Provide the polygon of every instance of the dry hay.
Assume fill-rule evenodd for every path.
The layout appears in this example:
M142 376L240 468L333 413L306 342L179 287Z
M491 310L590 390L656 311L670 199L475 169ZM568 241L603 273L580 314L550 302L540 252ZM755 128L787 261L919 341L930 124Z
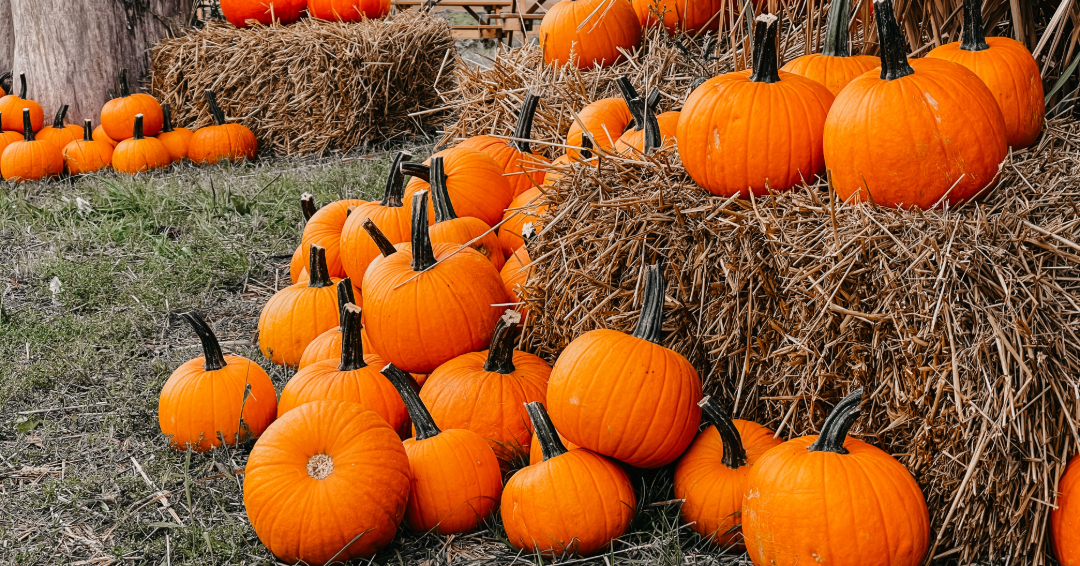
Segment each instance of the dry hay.
M263 151L286 155L324 154L334 150L344 151L402 136L429 132L445 118L445 113L429 113L414 117L408 114L438 105L440 89L453 89L456 60L449 24L444 20L410 11L386 19L352 23L335 23L306 19L288 26L257 26L240 30L228 24L218 24L158 43L151 57L151 92L163 102L171 103L176 126L199 127L213 123L203 92L211 88L228 119L237 120L253 130Z

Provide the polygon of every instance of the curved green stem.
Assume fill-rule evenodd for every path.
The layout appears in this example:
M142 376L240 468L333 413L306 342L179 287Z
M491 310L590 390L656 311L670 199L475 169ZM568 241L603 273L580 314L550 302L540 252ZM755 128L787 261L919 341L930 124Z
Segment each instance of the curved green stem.
M391 164L389 169L383 197L380 204L385 207L402 207L404 192L403 174L400 166L404 162L409 162L412 158L412 153L405 151L399 151L395 156Z
M328 268L325 248L316 244L312 244L309 253L309 276L308 287L315 288L327 287L333 284Z
M964 24L962 32L962 36L961 49L968 51L981 51L989 49L989 45L986 41L982 10L982 0L964 0L963 8L964 12Z
M341 330L342 334L341 355L338 370L343 372L356 370L368 366L364 360L362 335L361 308L352 303L348 303L344 306L341 316Z
M722 463L730 469L737 469L747 464L746 452L742 443L740 434L727 410L721 406L719 402L709 396L705 396L698 404L702 409L706 417L715 427L720 435L723 445Z
M778 20L777 16L770 14L762 14L756 18L753 48L753 70L750 78L751 82L770 83L780 82L778 71L778 57L776 43Z
M415 387L415 380L407 373L401 370L392 364L388 364L380 371L391 383L399 393L406 407L416 431L415 439L419 441L434 437L442 432L438 427L417 393Z
M514 348L516 340L514 331L520 322L521 314L514 310L508 310L500 319L495 328L488 352L487 358L483 367L484 371L507 375L516 370L513 360Z
M861 405L864 389L858 388L842 399L834 408L823 425L818 439L808 447L808 451L814 452L818 451L842 454L848 454L848 450L844 446L845 439L850 429L861 414Z
M413 270L419 272L424 271L433 266L437 263L430 238L427 219L428 210L427 203L428 191L420 191L413 195L412 232L411 242L413 255L411 266Z
M523 153L532 153L529 140L531 137L531 133L536 110L541 96L528 91L523 102L522 109L518 117L513 136L516 139L508 143Z
M458 218L452 204L446 183L447 179L444 170L443 157L432 157L429 172L429 182L432 202L435 214L435 222L439 223Z
M381 254L385 257L394 254L397 250L384 234L370 218L367 218L363 221L362 226L379 249Z
M828 14L827 27L822 52L823 56L850 57L849 38L849 21L851 9L851 0L832 0Z
M537 437L542 451L544 461L560 456L568 452L565 446L560 439L543 405L538 402L526 403L526 409L534 428L534 433Z
M906 45L899 26L895 16L892 0L875 0L875 16L879 38L881 66L882 70L879 77L883 80L896 80L914 74L914 70L908 62L906 54Z
M402 174L418 178L430 184L429 166L422 163L403 162L399 164L399 169Z
M659 344L662 336L663 318L663 310L665 298L665 282L661 265L657 263L649 266L646 270L646 278L643 301L639 321L632 335L635 337Z
M180 315L187 320L200 340L202 344L204 356L204 370L208 372L220 370L225 367L227 363L224 357L219 343L214 333L210 327L200 315L194 311Z

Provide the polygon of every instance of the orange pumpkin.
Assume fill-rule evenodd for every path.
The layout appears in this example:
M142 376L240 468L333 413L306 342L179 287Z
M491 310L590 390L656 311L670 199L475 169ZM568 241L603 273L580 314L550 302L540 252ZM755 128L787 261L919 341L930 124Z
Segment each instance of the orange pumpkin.
M713 398L707 396L700 402L705 418L713 423L700 433L678 462L674 478L674 497L684 500L681 509L681 517L692 529L721 548L738 553L743 552L740 515L744 497L747 477L753 465L766 451L782 443L772 431L754 422L732 419L726 410Z
M1080 563L1080 457L1074 456L1067 466L1058 483L1058 495L1055 509L1051 510L1051 526L1052 540L1057 560L1061 566L1074 566Z
M432 244L446 243L461 246L467 245L489 259L497 270L501 269L505 262L505 256L501 242L492 228L481 220L473 217L458 217L455 211L446 187L446 176L443 169L443 157L433 157L429 171L431 194L435 212L435 223L428 228Z
M185 159L188 155L188 149L193 132L189 129L185 128L174 128L172 123L171 110L171 106L167 103L162 105L164 120L162 131L157 135L157 139L165 145L169 152L173 162Z
M92 140L92 132L91 121L87 118L84 122L83 139L71 142L62 149L62 154L67 172L71 175L79 175L94 172L108 167L111 163L113 148L109 143Z
M109 137L104 131L103 127L99 123L99 126L94 129L92 134L92 138L96 141L100 141L108 144L114 149L118 143L118 142Z
M513 191L503 174L503 168L489 156L476 150L454 147L439 152L431 156L443 158L448 192L455 205L456 214L466 217L475 217L492 226L498 223L505 209L513 199ZM431 190L427 180L431 158L421 164L403 163L399 166L404 173L413 176L405 187L405 198L411 202L417 192ZM434 218L434 203L429 203L429 217Z
M490 443L497 457L508 466L527 455L532 433L522 404L545 399L551 367L539 357L529 353L515 350L516 329L521 317L516 311L508 311L498 323L488 351L463 354L443 364L431 373L420 396L439 425L444 428L465 428L478 433Z
M528 250L525 245L523 245L511 255L504 266L500 274L504 284L508 297L515 299L519 302L523 300L523 289L530 273L532 268L527 268L531 262ZM522 310L524 317L524 309L520 305L517 309Z
M390 0L308 0L307 4L308 12L312 17L325 20L349 22L355 22L367 19L380 19L389 13L391 4Z
M326 265L326 252L321 246L313 245L309 253L309 279L280 290L269 299L261 312L258 327L259 346L264 355L274 363L293 367L297 366L307 345L325 331L339 324L335 285L340 279L331 278Z
M660 98L660 90L655 87L643 106L640 98L635 98L628 102L628 106L634 116L634 122L629 129L624 132L616 142L614 146L614 152L626 155L633 155L635 149L638 154L649 154L652 150L673 147L675 140L675 135L680 115L680 112L668 112L656 116L655 110Z
M2 155L3 150L9 145L14 142L23 141L24 137L24 133L2 130L0 130L0 155ZM0 122L2 122L2 116L0 116Z
M66 147L69 143L81 140L84 137L83 128L77 125L65 125L64 120L69 105L62 105L55 116L52 126L48 126L43 128L36 133L35 138L44 141L49 141L57 145L61 150Z
M569 160L587 159L578 148L584 145L583 138L588 138L588 143L593 147L606 152L611 152L616 142L633 121L633 116L624 99L619 97L613 97L599 100L589 104L581 110L569 128L566 140L568 146L567 155ZM583 131L587 132L588 136L583 136Z
M514 199L505 212L503 220L499 230L499 238L507 257L524 244L525 225L532 225L535 230L535 225L539 220L540 216L548 210L548 204L541 204L545 199L539 188L533 188L523 193Z
M415 438L404 440L404 447L409 458L412 477L410 496L404 522L411 529L418 532L435 531L442 535L461 533L473 530L486 520L498 503L502 488L502 477L498 461L485 440L473 431L462 429L440 430L417 394L413 378L390 363L381 371L398 391L408 410L416 431Z
M304 350L303 354L298 364L298 371L317 362L340 358L341 354L344 320L346 313L346 304L356 304L354 289L350 278L346 277L337 283L336 287L340 320L339 326L327 330L310 342ZM367 341L361 335L361 343L366 345ZM366 348L364 354L374 353Z
M110 138L119 142L132 137L134 130L134 125L137 115L143 115L143 136L156 136L161 129L164 120L162 107L154 97L142 93L130 94L127 80L126 69L121 69L119 74L120 96L105 103L101 111L101 125L104 131Z
M587 556L608 548L613 540L626 532L635 513L636 501L631 484L625 472L618 465L603 457L584 449L567 450L559 440L558 434L538 401L526 404L527 411L540 442L544 460L516 472L505 485L501 503L501 514L508 542L518 549L547 556L576 555Z
M220 7L222 14L230 23L239 28L247 27L247 20L254 20L264 25L269 25L275 21L283 25L293 23L302 18L307 7L307 0L220 0Z
M860 440L847 438L848 431L860 414L862 390L858 389L838 403L822 427L820 436L806 436L791 440L769 450L753 465L747 478L741 518L746 548L754 564L774 564L778 566L819 563L840 566L917 566L922 564L929 545L929 516L923 495L914 479L905 467L887 453ZM880 19L887 10L878 2L876 13Z
M32 131L36 133L44 126L44 113L42 107L35 101L26 99L27 93L27 86L25 74L20 72L20 88L19 95L8 94L0 98L0 127L6 131L23 132L25 128L21 119L24 109L29 109Z
M247 516L259 538L272 554L285 563L323 564L372 557L393 540L406 508L411 477L407 455L397 434L380 416L356 403L333 401L314 401L291 411L269 427L253 448L246 463L243 493Z
M744 198L767 195L769 190L784 191L805 182L813 182L816 175L826 172L822 149L822 134L833 96L823 85L801 76L777 71L776 35L777 17L770 14L759 15L755 33L753 70L724 74L706 81L691 93L682 109L676 135L679 152L687 171L697 184L715 195L727 197L738 195Z
M986 38L983 26L982 2L977 0L964 0L965 23L963 30L963 41L950 43L936 48L929 52L925 57L944 59L961 65L969 69L987 85L1002 112L1005 123L1007 144L1016 149L1022 149L1034 144L1042 130L1045 120L1045 106L1043 85L1038 64L1023 43L1007 37L996 37Z
M257 156L258 144L254 133L243 125L235 123L226 123L224 114L218 105L213 91L206 89L205 94L215 124L198 129L191 137L188 148L188 156L193 162L201 164L215 164L222 160L237 162L244 160L252 160Z
M576 338L560 354L552 370L547 393L547 403L552 419L566 438L580 446L637 467L654 468L668 464L680 456L696 435L702 412L697 404L702 397L701 383L695 368L684 356L661 345L665 285L660 265L647 267L640 319L633 335L606 329L593 330Z
M539 39L545 63L560 66L573 62L580 69L610 66L624 59L620 48L631 51L640 43L642 35L641 25L633 8L628 0L561 0L547 10L540 24Z
M209 325L195 311L182 315L191 325L202 344L204 355L185 362L174 370L163 387L159 399L158 414L160 427L174 449L204 452L223 444L234 446L248 438L258 438L275 419L277 403L276 391L268 375L258 364L239 356L224 356L217 339Z
M324 248L326 252L328 268L332 277L344 277L346 273L343 267L340 246L344 225L351 214L350 208L364 204L363 200L339 200L327 204L314 213L306 224L302 235L301 244L307 257L311 245L316 244ZM304 263L311 263L308 259Z
M841 93L828 116L824 131L824 155L830 169L832 184L841 200L871 200L879 206L928 209L974 198L996 183L999 167L1007 155L1006 125L992 93L974 73L960 65L939 59L906 60L904 38L893 13L891 0L875 0L877 25L881 46L881 72L871 71L852 81ZM899 120L904 128L896 128Z
M401 250L378 261L365 274L362 287L365 295L365 321L373 348L390 363L412 373L427 374L446 362L462 354L482 349L490 342L493 331L505 307L497 306L506 302L506 296L498 273L487 258L471 249L435 252L427 231L427 191L421 191L413 197L412 248Z
M662 24L670 34L675 34L681 31L693 35L705 29L715 30L721 28L724 0L632 0L632 5L642 27L650 27Z
M507 140L490 136L473 136L460 143L457 147L480 151L490 156L501 166L514 194L515 198L524 192L544 183L545 173L544 165L548 163L547 159L531 150L530 140L533 120L541 97L529 91L525 97L513 135L514 140Z
M0 156L0 171L6 181L15 182L35 181L59 176L62 172L64 163L60 149L50 142L35 140L31 119L31 111L25 107L22 111L24 126L24 136L22 141L16 141L7 145Z
M793 60L784 65L780 70L805 77L824 85L835 97L853 80L863 74L878 67L880 63L877 57L863 55L851 56L849 44L849 23L851 11L851 0L834 0L829 7L827 30L821 54L807 54Z
M168 150L164 144L155 138L151 137L144 137L143 128L143 116L140 114L135 117L133 137L121 141L113 151L112 158L112 166L117 172L135 174L168 167L172 161Z

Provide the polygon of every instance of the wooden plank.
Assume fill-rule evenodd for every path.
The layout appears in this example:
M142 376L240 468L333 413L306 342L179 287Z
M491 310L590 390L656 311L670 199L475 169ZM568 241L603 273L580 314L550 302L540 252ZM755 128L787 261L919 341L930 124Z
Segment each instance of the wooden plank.
M508 19L518 20L522 19L539 21L542 20L545 14L529 14L507 13L502 13L498 14L492 14L488 15L488 20Z

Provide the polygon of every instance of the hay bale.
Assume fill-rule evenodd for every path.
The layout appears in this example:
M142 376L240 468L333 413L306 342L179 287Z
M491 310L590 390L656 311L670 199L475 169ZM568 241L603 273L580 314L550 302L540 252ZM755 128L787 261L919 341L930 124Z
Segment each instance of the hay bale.
M216 24L155 45L151 60L151 92L163 102L171 103L177 125L200 127L212 123L202 92L213 89L226 116L253 129L263 151L285 155L323 154L335 150L346 151L358 146L382 142L392 138L431 132L447 115L441 111L409 118L409 114L438 106L439 91L454 88L456 58L450 28L445 20L409 11L380 20L351 23L324 22L308 18L287 26L257 26L240 30L228 24Z

